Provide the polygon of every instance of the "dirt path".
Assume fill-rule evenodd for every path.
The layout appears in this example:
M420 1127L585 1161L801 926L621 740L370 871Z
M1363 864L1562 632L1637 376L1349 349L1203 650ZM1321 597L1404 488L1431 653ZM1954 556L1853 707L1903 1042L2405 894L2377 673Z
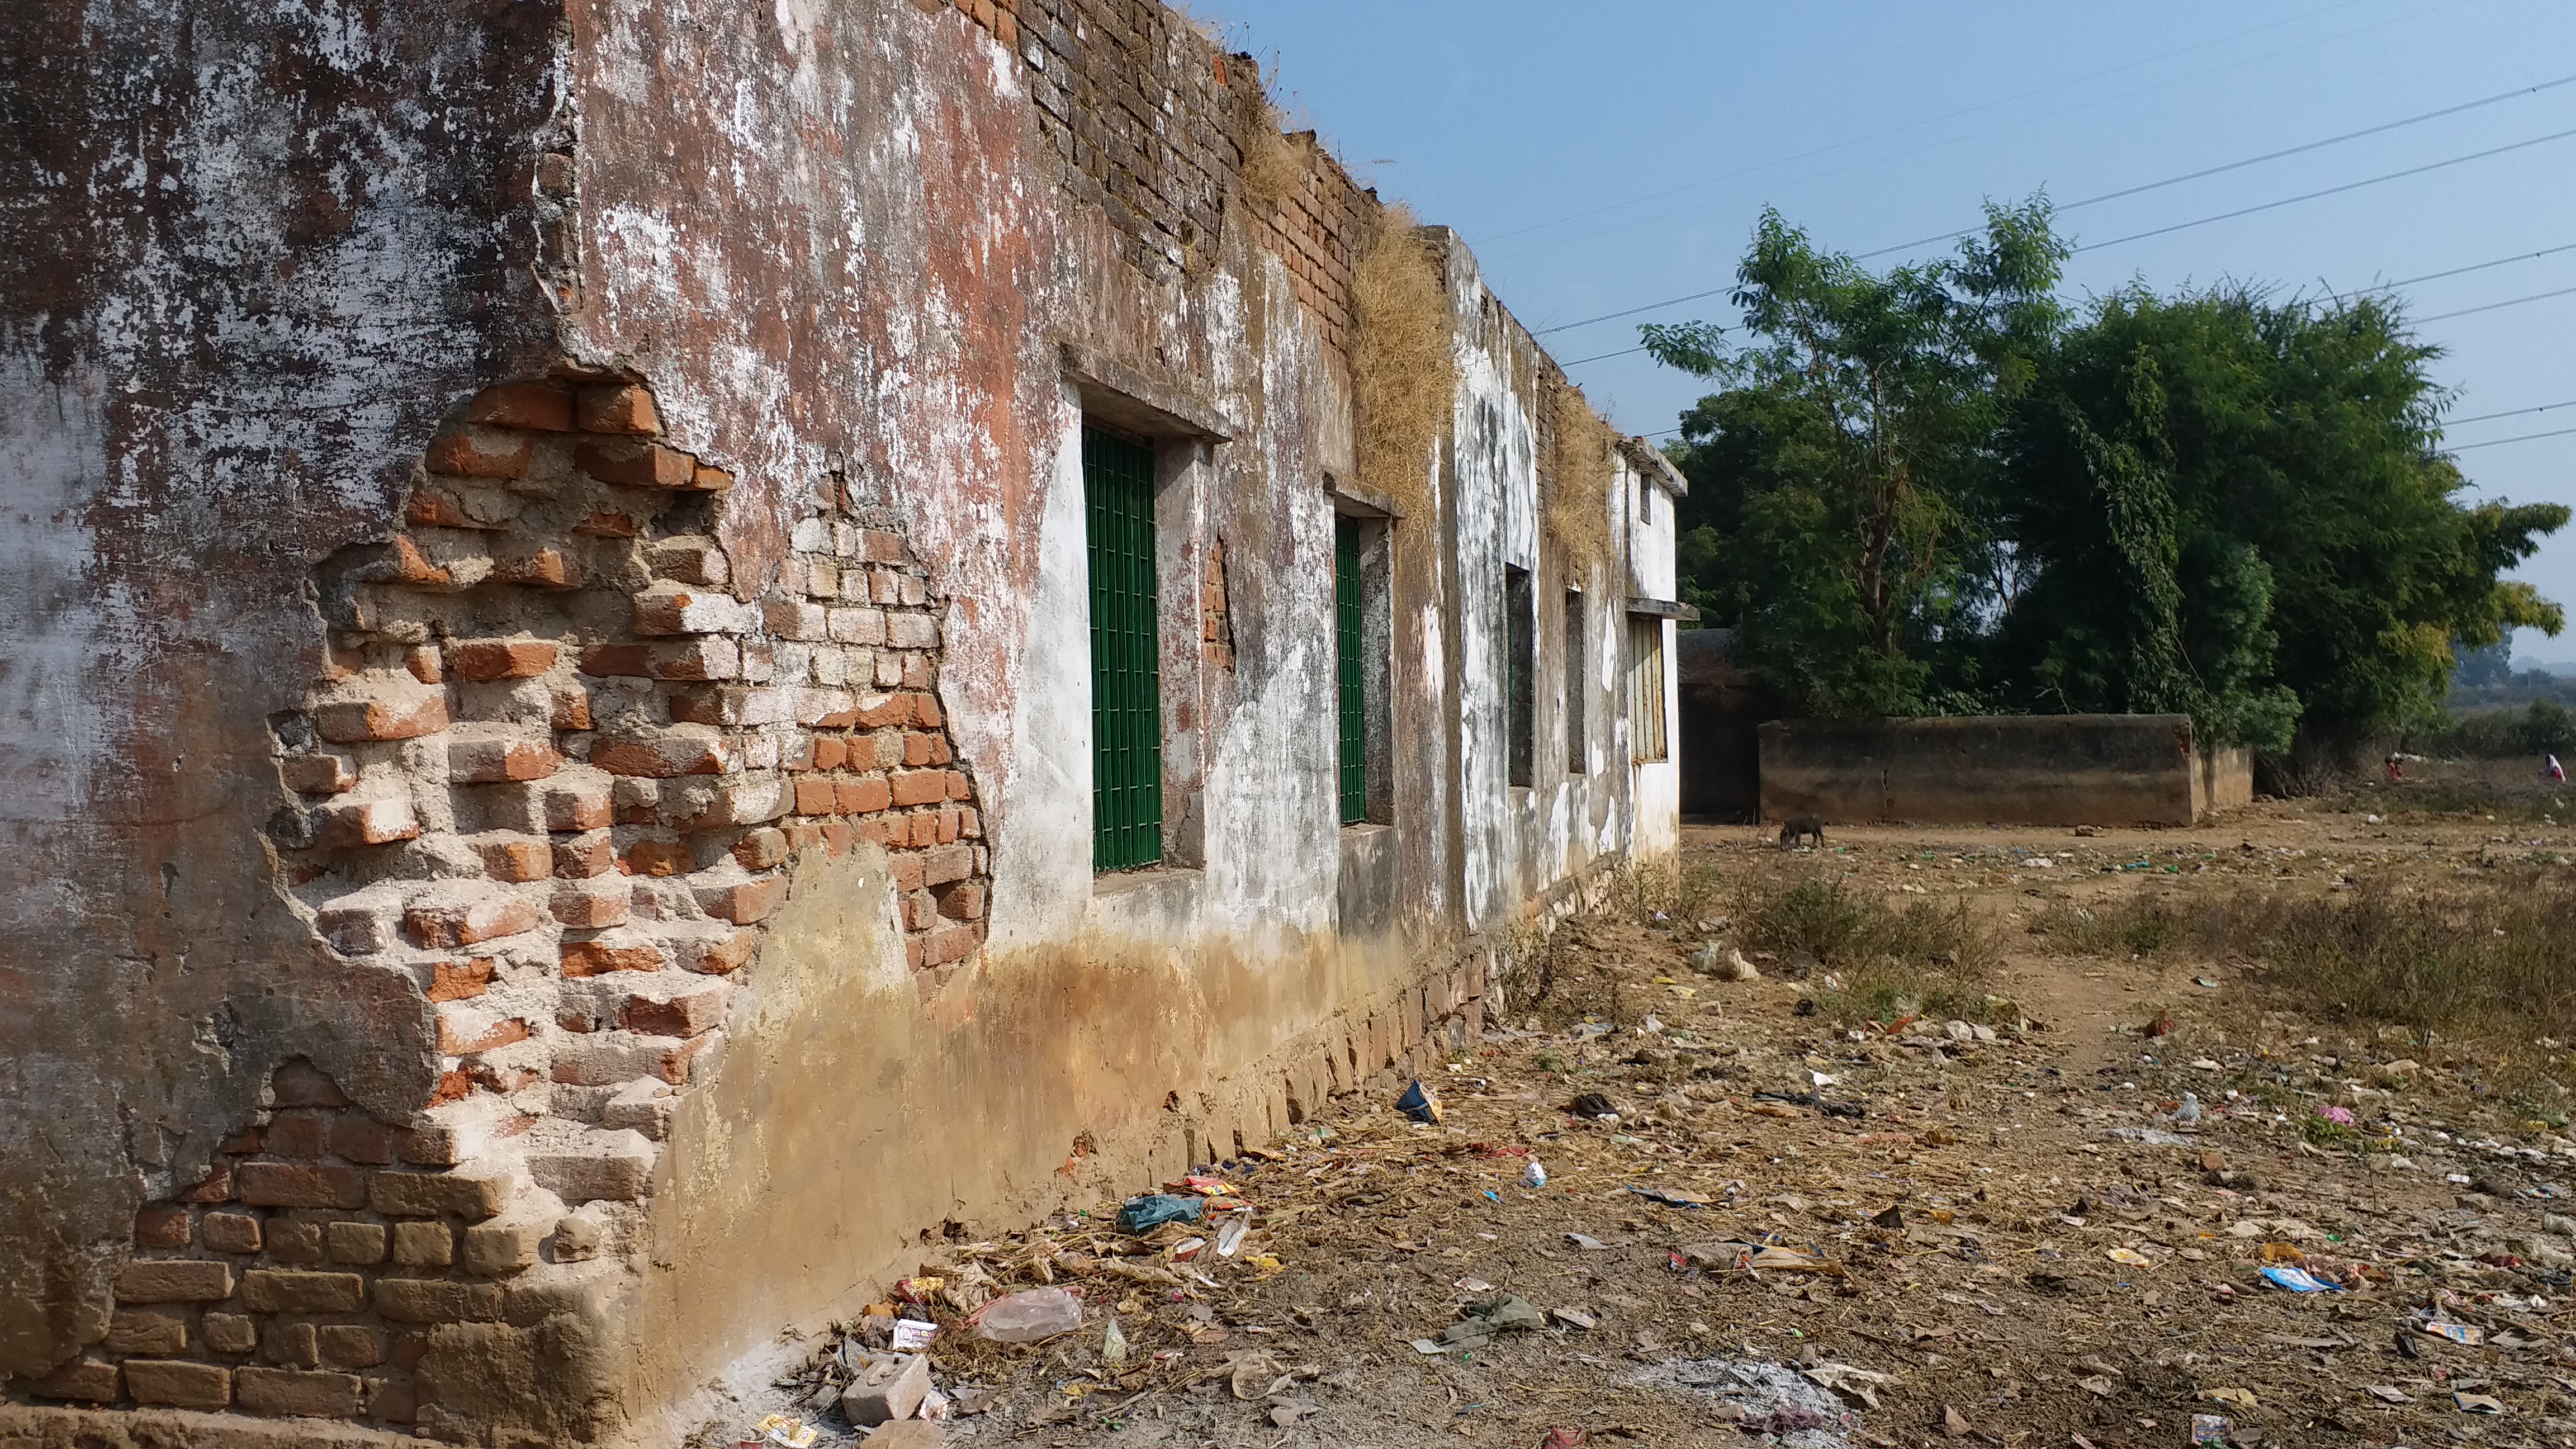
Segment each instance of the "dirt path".
M1212 1165L1251 1207L1237 1254L1187 1249L1193 1225L1130 1238L1105 1223L1115 1204L946 1246L922 1264L974 1299L1054 1280L1082 1293L1084 1328L1034 1347L980 1343L947 1303L908 1311L941 1320L936 1377L977 1411L947 1426L956 1443L1066 1446L1748 1445L2186 1445L2195 1414L2223 1415L2236 1445L2576 1444L2576 1351L2562 1346L2574 1224L2562 1219L2576 1143L2516 1119L2465 1063L2396 1061L2407 1049L2263 1011L2227 961L2067 950L2069 911L2238 890L2330 893L2352 869L2474 870L2498 848L2483 820L2373 833L2275 808L2207 831L2126 833L1837 831L1826 852L1790 856L1728 832L1693 832L1690 894L1660 923L1590 919L1567 928L1557 996L1537 1007L1544 1031L1499 1030L1435 1082L1448 1118L1428 1127L1356 1095L1251 1159ZM1734 919L1716 939L1741 942L1750 904L1804 879L1890 903L1972 912L2006 948L1987 987L2037 1026L1843 1020L1825 966L1775 957L1758 983L1716 983L1684 965L1702 920ZM1485 1340L1458 1327L1505 1292L1538 1318ZM2300 1261L2349 1291L2296 1294L2260 1276ZM2308 1141L2318 1108L2354 1102L2368 1128ZM746 1419L826 1387L833 1359L820 1356L804 1384L744 1409ZM2430 1319L2468 1325L2486 1340L2473 1350L2403 1328ZM1587 1091L1609 1098L1615 1122L1568 1114ZM2171 1116L2186 1089L2207 1107L2197 1125ZM2175 1029L2152 1039L2135 1030L2163 1010Z

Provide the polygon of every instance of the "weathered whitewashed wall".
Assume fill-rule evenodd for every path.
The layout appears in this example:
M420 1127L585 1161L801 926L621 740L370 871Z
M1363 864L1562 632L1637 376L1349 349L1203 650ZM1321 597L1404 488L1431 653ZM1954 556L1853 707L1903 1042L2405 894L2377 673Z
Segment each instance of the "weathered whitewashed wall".
M1258 75L1147 0L940 7L921 0L570 0L446 9L44 3L0 16L0 43L43 82L0 80L0 111L34 147L0 209L0 574L14 620L0 758L12 783L0 1026L0 1424L132 1422L170 1408L331 1419L466 1443L670 1443L706 1388L763 1375L780 1327L811 1326L875 1294L925 1224L1016 1221L1067 1198L1121 1193L1269 1136L1331 1093L1385 1089L1473 1040L1503 931L1672 829L1662 778L1627 766L1620 591L1670 597L1670 505L1608 563L1573 571L1538 522L1536 347L1443 233L1460 387L1414 514L1384 528L1386 818L1338 823L1329 476L1350 472L1350 265L1380 210L1324 157L1289 198L1249 199L1235 177ZM1169 856L1162 870L1096 877L1081 420L1101 411L1158 437ZM1531 571L1539 642L1534 782L1506 784L1504 568ZM1569 585L1594 602L1584 769L1568 768L1560 609Z

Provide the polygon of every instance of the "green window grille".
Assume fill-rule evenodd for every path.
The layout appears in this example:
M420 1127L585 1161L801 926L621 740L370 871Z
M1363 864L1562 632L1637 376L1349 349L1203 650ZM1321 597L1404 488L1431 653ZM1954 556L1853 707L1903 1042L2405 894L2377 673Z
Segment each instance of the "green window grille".
M1106 872L1151 864L1161 859L1161 726L1159 702L1158 598L1153 500L1154 456L1151 447L1093 425L1085 425L1082 444L1089 561L1095 793L1094 869Z
M1355 520L1337 517L1335 528L1335 634L1338 678L1339 770L1340 819L1345 825L1365 820L1366 806L1365 727L1359 525Z
M1526 788L1534 784L1534 747L1536 623L1533 581L1529 571L1506 565L1504 687L1507 717L1506 726L1508 785Z

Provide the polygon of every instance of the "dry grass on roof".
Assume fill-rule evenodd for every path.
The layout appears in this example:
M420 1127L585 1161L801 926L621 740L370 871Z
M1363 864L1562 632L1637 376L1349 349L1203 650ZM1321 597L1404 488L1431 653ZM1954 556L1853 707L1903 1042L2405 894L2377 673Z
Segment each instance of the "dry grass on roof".
M1552 374L1547 383L1549 442L1542 477L1542 525L1578 568L1609 563L1612 545L1610 518L1615 432L1590 406L1579 388Z
M1405 207L1389 207L1354 265L1351 288L1355 317L1351 372L1358 417L1357 468L1360 483L1416 516L1426 512L1431 500L1430 476L1455 396L1454 316L1443 280L1439 254Z
M1238 178L1243 195L1254 203L1265 206L1273 205L1303 188L1314 168L1313 146L1303 138L1286 135L1284 116L1266 96L1257 94L1237 109L1243 123L1237 140L1243 156Z

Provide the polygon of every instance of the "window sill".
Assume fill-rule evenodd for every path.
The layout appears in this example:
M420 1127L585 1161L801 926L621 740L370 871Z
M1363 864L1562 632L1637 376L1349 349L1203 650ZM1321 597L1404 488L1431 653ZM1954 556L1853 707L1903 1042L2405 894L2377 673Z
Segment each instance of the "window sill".
M1196 882L1204 877L1200 869L1158 864L1095 874L1093 892L1095 896L1115 895L1135 891L1150 890L1177 882Z
M1339 827L1341 835L1345 840L1368 837L1391 831L1393 827L1386 822L1363 821L1345 823Z

